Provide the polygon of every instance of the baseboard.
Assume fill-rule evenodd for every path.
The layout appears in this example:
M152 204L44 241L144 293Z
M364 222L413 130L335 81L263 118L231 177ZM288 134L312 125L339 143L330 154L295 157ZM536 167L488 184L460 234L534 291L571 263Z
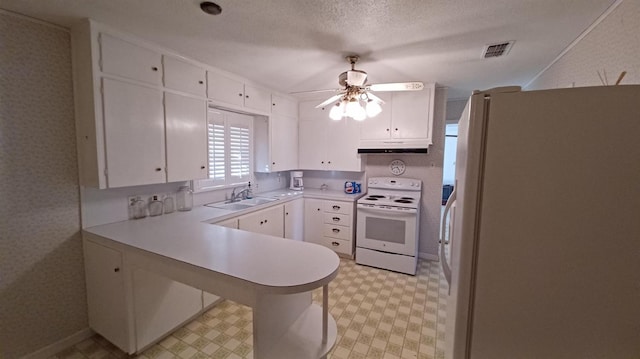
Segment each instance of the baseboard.
M52 344L46 346L30 354L25 355L20 359L45 359L55 355L59 352L72 346L96 334L89 328L85 328L75 333Z
M420 252L418 256L421 259L423 259L435 261L439 261L439 256L437 255L432 254L428 253Z

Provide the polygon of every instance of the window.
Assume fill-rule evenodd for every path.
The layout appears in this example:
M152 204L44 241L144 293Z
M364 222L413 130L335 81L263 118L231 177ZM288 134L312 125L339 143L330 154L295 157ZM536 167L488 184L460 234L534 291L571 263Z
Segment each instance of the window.
M252 165L253 117L247 115L211 108L208 110L207 123L208 149L208 179L194 181L194 191L201 191L246 183L250 180Z

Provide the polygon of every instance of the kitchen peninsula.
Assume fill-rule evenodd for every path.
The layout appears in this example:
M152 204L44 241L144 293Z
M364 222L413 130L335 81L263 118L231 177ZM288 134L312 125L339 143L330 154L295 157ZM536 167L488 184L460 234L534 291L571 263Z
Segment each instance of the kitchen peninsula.
M222 227L204 222L220 215L220 210L197 206L192 212L178 212L169 216L153 217L142 220L120 222L88 228L83 231L90 323L93 329L131 354L142 348L135 346L136 331L146 330L134 325L135 273L141 271L150 272L251 307L253 311L253 342L254 358L323 358L335 343L337 333L335 321L328 312L328 283L336 277L340 260L334 252L322 246ZM311 291L323 286L323 307L313 304Z

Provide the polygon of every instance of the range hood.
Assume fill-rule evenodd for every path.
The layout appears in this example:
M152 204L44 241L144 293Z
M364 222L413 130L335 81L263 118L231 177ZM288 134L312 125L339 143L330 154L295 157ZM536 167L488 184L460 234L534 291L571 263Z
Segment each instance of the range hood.
M397 153L409 153L424 154L428 153L428 148L432 143L427 139L400 139L398 138L394 139L386 138L388 139L368 140L361 140L359 144L358 153L363 154L374 154Z

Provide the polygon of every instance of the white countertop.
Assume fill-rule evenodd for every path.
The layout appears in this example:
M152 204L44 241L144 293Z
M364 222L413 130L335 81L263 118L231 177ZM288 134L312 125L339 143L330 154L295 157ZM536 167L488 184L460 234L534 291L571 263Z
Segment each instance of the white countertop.
M169 258L245 281L264 290L278 292L280 287L288 292L307 291L328 283L337 273L340 258L329 249L319 245L242 231L209 224L218 221L247 213L249 211L230 211L202 206L187 212L177 212L160 216L120 222L87 228L84 231L117 243ZM354 201L363 194L347 194L337 191L324 191L317 189L304 189L303 197ZM289 190L280 190L256 195L283 198L265 205L256 206L255 210L265 208L300 197L300 192L288 196Z

